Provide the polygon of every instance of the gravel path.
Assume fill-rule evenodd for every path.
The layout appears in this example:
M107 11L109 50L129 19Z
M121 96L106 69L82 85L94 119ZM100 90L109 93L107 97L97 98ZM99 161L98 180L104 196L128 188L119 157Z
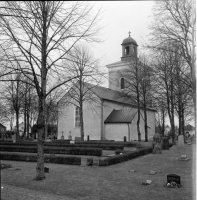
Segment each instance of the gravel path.
M50 193L45 193L41 191L38 191L25 188L18 187L10 185L5 184L1 184L1 200L75 200L72 198L68 198L64 196L57 195Z

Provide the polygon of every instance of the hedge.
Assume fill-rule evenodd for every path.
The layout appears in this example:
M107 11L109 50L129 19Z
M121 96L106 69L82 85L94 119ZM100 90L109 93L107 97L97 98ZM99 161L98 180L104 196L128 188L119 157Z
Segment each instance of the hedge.
M85 148L73 147L69 148L59 147L44 147L44 153L55 154L64 154L81 155L86 155L101 156L102 154L102 149L96 148ZM24 152L33 153L37 153L37 147L33 146L16 146L12 145L12 146L1 145L0 147L0 151L17 152Z
M81 163L81 158L79 157L61 157L44 155L44 162L47 163L52 163L63 164L76 165L80 165ZM22 161L33 162L37 162L37 155L25 154L13 154L9 153L9 154L1 152L0 157L1 160L7 160Z
M82 144L91 145L89 144L94 145L111 145L116 146L131 147L137 147L141 146L141 144L137 142L129 142L113 141L104 141L106 142L100 141L77 141L74 143L78 144Z
M115 156L102 159L99 159L99 166L106 166L122 162L133 159L134 158L151 153L153 149L150 147L144 147L134 151L126 152L120 155L115 155ZM44 162L47 163L67 164L74 165L80 165L81 163L81 158L79 157L65 157L50 155L44 155ZM11 160L20 161L37 162L37 155L27 154L17 154L7 153L1 152L0 157L1 160ZM93 162L93 158L87 158L87 164L88 166L92 166Z
M44 147L67 147L65 148L69 147L73 147L88 148L100 148L104 150L114 150L119 149L123 150L124 146L123 145L109 144L90 144L86 143L82 144L70 144L64 143L66 144L60 143L44 143ZM3 146L1 145L14 146L37 146L37 143L35 142L21 142L13 143L9 142L5 142L0 145Z
M101 160L100 158L99 162L99 166L106 166L122 162L135 158L140 156L145 155L152 152L152 147L144 147L142 148L141 148L135 151L126 152L120 155L114 155L116 156L106 158Z

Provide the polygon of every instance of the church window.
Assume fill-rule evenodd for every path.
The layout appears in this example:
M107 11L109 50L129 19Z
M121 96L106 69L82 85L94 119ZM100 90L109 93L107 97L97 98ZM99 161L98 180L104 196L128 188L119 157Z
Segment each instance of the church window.
M125 83L124 78L121 78L120 83L120 88L123 89L125 88Z
M129 46L126 46L125 49L125 55L129 55Z
M134 54L136 54L136 47L134 45L133 50Z
M79 107L75 107L75 127L80 127L80 108Z

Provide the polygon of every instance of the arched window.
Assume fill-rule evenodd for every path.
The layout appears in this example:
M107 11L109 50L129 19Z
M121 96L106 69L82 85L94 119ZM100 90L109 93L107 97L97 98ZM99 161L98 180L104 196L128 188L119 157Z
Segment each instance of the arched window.
M124 78L121 78L120 81L120 88L123 89L125 88L125 83Z
M135 55L136 53L136 48L137 47L133 46L133 51Z
M125 49L125 55L129 55L129 46L126 46Z

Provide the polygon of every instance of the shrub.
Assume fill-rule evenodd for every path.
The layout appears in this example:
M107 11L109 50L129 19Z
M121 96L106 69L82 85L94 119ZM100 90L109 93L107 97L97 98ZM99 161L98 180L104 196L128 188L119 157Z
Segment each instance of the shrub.
M79 157L63 157L57 156L59 157L45 155L44 158L44 162L49 163L65 164L76 165L80 165L81 163L81 158ZM5 153L7 154L1 153L1 160L7 160L22 161L33 162L37 162L37 155L25 154L17 154Z
M101 160L100 161L99 165L102 166L107 166L113 164L119 163L122 162L138 157L152 152L152 148L150 147L144 147L140 149L135 151L130 152L126 152L120 155L117 155L113 157L109 157Z
M87 148L73 147L69 148L59 147L44 147L44 153L53 154L65 154L82 155L86 155L101 156L102 154L102 149L96 148ZM37 147L35 146L17 146L13 145L11 146L1 145L0 148L1 151L18 152L24 152L33 153L37 153Z
M80 144L69 144L61 142L60 143L56 142L46 142L45 144L44 142L44 147L67 147L65 148L70 147L87 148L99 148L105 150L114 150L119 149L123 150L124 146L122 145L116 145L100 144L82 144L84 143ZM34 147L33 146L37 147L37 142L33 142L27 141L25 142L16 142L18 143L7 142L1 143L2 145L13 146L30 146Z

